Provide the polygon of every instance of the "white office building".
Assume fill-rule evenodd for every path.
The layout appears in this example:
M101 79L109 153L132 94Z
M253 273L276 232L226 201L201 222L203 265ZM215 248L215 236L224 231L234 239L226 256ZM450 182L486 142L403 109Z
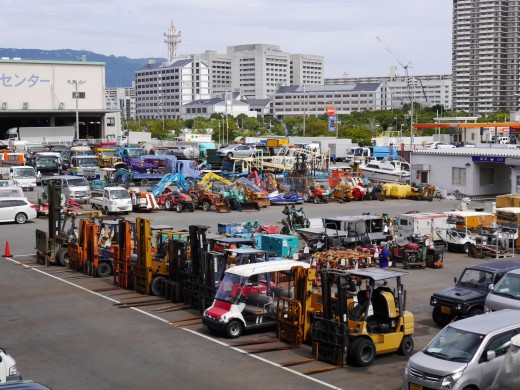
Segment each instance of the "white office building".
M121 112L121 118L124 120L132 120L136 118L136 95L134 86L129 88L107 88L105 96L106 98L106 109L117 110Z
M433 75L403 76L397 75L397 67L391 67L388 76L358 77L350 77L346 76L337 78L328 78L324 80L325 85L335 85L365 83L382 83L382 109L389 110L396 108L400 108L405 104L409 105L411 100L424 106L430 107L436 105L442 105L445 110L452 109L452 79L451 75Z
M163 118L178 119L181 113L181 106L195 100L210 98L210 82L209 67L201 59L199 55L181 56L173 62L168 62L159 64L152 60L135 73L136 107L136 119L159 119Z

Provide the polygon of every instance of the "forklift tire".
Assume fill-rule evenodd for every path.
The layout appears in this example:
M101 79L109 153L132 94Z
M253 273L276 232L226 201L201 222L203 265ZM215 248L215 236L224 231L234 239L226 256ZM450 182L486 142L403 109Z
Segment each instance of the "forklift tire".
M97 276L100 277L106 277L110 276L112 272L112 268L111 265L105 262L102 262L98 264L97 269Z
M176 206L176 210L179 214L180 213L183 211L183 206L181 204L177 204Z
M65 267L69 267L69 260L68 249L66 248L61 248L56 255L56 257L59 263L60 264Z
M203 202L202 207L203 211L207 211L206 212L210 210L211 206L212 205L208 202Z
M405 356L409 356L413 353L414 349L414 342L411 336L407 335L405 335L402 340L399 347L398 351L401 355Z
M162 276L156 276L156 277L152 279L152 281L150 285L150 289L153 295L160 297L162 294L161 285L163 280L166 280L166 278Z
M433 309L432 314L432 318L436 325L437 325L442 328L448 324L450 323L451 319L447 316L441 313L440 307L436 306Z
M363 337L358 337L353 340L349 346L347 354L348 364L354 366L365 367L371 365L376 355L376 348L374 343L371 339Z
M227 337L231 339L237 338L240 337L243 331L243 327L241 323L237 320L231 320L227 325L225 330L226 336Z

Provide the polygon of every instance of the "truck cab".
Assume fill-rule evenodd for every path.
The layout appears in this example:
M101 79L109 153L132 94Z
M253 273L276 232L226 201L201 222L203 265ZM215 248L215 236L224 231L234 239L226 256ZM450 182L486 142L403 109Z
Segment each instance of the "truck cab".
M71 174L75 176L82 176L90 180L95 179L99 179L101 174L100 169L98 157L91 155L72 155L69 169Z
M9 178L13 180L15 185L22 187L24 190L28 190L33 191L37 184L37 180L36 173L35 169L31 166L22 165L20 166L13 166L9 167Z

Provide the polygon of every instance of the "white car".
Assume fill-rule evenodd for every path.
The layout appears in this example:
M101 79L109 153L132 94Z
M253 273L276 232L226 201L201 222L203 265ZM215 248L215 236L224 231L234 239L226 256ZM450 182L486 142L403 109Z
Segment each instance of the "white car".
M224 147L218 149L216 153L219 157L225 157L229 158L236 157L250 157L254 155L255 151L255 146L236 144L235 145L231 145Z
M11 197L9 198L0 198L0 222L11 222L13 221L19 224L23 224L28 220L37 218L37 207L33 204L26 198L22 197Z
M445 142L436 141L438 142L431 142L424 145L425 148L432 149L437 149L452 148L456 148L456 146Z

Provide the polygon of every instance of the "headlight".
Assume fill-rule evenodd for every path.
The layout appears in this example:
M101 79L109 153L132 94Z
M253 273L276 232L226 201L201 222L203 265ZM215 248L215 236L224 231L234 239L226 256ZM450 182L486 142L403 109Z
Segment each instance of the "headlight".
M116 205L117 203L117 201L110 201L111 206L112 205Z
M460 311L461 309L462 311L463 305L463 304L457 304L456 309Z
M407 377L409 374L409 361L406 365L404 372L404 373Z
M443 378L442 384L441 385L441 389L451 389L455 384L458 379L460 379L463 374L464 370L461 370L449 376Z
M19 373L17 369L17 366L15 365L9 368L9 376L16 375L20 374Z
M431 300L431 305L435 305L433 306L437 305L437 298L432 297Z

